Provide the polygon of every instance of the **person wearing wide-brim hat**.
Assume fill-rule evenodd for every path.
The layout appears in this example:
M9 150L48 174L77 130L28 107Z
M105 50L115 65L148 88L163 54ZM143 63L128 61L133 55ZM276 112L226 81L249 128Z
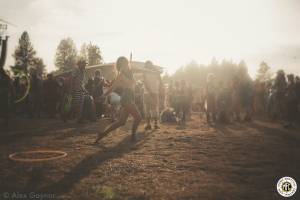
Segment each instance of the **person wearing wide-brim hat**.
M145 64L145 68L150 71L144 73L144 84L145 88L144 93L144 99L146 119L147 123L144 130L148 130L152 129L151 121L153 120L154 122L154 129L159 129L158 123L159 111L159 97L161 85L161 80L159 71L156 68L151 61L147 61Z

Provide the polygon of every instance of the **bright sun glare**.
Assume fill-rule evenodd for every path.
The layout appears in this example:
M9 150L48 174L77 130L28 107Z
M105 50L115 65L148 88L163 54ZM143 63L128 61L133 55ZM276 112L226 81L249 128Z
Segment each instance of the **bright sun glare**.
M39 54L44 59L49 71L54 70L54 55L59 41L65 37L72 37L79 48L82 43L92 41L100 46L106 63L113 61L120 55L128 56L132 52L135 60L151 60L164 67L167 71L172 73L179 67L193 60L206 64L214 57L219 60L230 59L238 63L242 58L247 62L250 74L254 76L257 67L263 59L275 67L290 67L295 71L295 66L300 62L281 56L285 53L281 51L282 46L300 45L299 32L299 3L294 0L289 1L279 0L229 0L225 1L213 0L163 0L143 1L139 0L119 1L101 1L95 0L85 1L57 0L39 1L29 0L18 8L14 8L15 4L9 1L0 3L1 17L18 24L18 28L11 30L11 41L9 53L12 53L22 32L27 29ZM9 63L13 62L13 58L9 58ZM17 16L13 13L20 12ZM8 9L2 11L3 7Z

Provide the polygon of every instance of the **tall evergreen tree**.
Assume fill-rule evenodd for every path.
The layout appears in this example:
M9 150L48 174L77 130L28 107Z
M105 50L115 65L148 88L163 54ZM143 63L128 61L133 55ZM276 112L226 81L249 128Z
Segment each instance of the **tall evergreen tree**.
M76 46L74 42L71 38L67 38L61 40L57 48L57 50L55 56L55 64L58 69L64 71L71 69L72 69L76 66L77 56L77 51Z
M244 80L251 81L251 79L248 73L246 62L242 61L238 64L231 61L224 60L221 62L214 58L211 63L207 65L199 64L195 62L190 63L177 69L175 73L169 79L180 80L186 80L190 84L196 87L201 87L206 84L207 76L210 72L214 74L218 83L222 83L228 85L235 77L239 77Z
M90 42L87 46L87 54L88 60L87 58L88 64L89 66L94 65L101 64L103 60L102 57L100 49L97 45L95 45Z
M261 62L257 71L256 80L260 82L264 82L270 80L272 75L270 71L270 68L266 62Z
M39 76L41 76L45 74L46 72L46 67L42 58L37 57L37 59L36 57L33 61L33 67L36 71Z
M29 37L29 35L27 31L24 31L21 36L19 40L19 43L14 52L13 56L15 59L15 65L10 67L15 74L19 71L22 71L26 73L28 72L28 70L34 63L36 52L34 49Z
M88 54L87 47L86 43L83 43L81 46L79 54L80 58L82 58L86 60L87 62L88 60Z

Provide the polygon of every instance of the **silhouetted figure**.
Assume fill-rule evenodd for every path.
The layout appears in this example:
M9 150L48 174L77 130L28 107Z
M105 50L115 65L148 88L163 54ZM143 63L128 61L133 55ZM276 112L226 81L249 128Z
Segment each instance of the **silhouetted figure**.
M59 91L58 89L59 97L59 106L58 106L60 114L61 119L65 122L73 116L71 116L72 112L72 77L61 77L59 78L58 79L58 83Z
M28 97L29 108L30 108L29 112L29 116L32 117L41 117L42 106L43 100L43 82L42 78L38 75L36 70L32 69L31 68L30 77L30 89Z
M216 120L216 90L215 79L215 75L213 74L208 74L207 78L206 89L206 113L207 123L211 123L211 121L215 122Z
M5 37L7 38L3 40L1 36L0 39L1 52L0 59L0 118L3 118L4 120L4 125L6 124L6 120L8 120L10 116L11 112L12 103L13 97L13 91L12 82L8 74L5 72L4 67L6 59L7 51L7 47L8 37Z
M172 90L170 96L171 94L171 99L170 101L171 105L174 109L174 111L176 115L177 119L181 116L179 116L180 114L180 110L179 99L180 87L180 83L179 81L175 81L174 86Z
M159 129L158 123L159 113L159 103L160 97L159 99L161 81L159 72L156 69L151 61L147 61L145 64L145 68L150 71L148 71L144 72L144 102L146 115L146 119L147 123L144 130L148 130L152 129L151 123L152 119L155 123L153 124L155 129Z
M216 102L217 118L218 122L222 123L226 123L230 122L230 114L231 100L230 92L228 87L224 82L220 81L218 87L217 93Z
M44 82L44 94L45 110L48 116L50 117L54 117L57 111L57 106L60 96L59 91L59 87L58 83L54 78L52 74L48 74L47 77L47 78Z
M77 65L78 67L76 68L72 78L72 110L73 116L77 118L78 122L80 122L83 108L84 95L88 93L84 87L85 72L86 62L86 61L82 59L78 61Z
M296 76L295 79L295 86L297 97L298 103L300 103L300 77L298 76Z
M7 35L5 39L2 39L1 35L0 37L0 44L1 48L0 63L0 68L4 69L5 61L6 61L7 49L8 36Z
M4 119L5 121L8 120L11 114L11 110L13 101L13 87L12 82L10 78L3 68L1 66L0 71L0 118Z
M141 115L144 119L145 116L144 109L144 90L143 83L140 81L138 81L135 87L135 103L137 106Z
M288 81L287 90L285 95L286 99L287 116L288 124L284 126L286 127L292 127L294 122L296 121L298 107L297 109L297 97L296 86L293 74L289 74L288 76L287 74Z
M165 86L162 81L160 77L161 84L160 82L160 86L159 101L159 113L161 113L164 109L165 111L166 103L166 90Z
M24 90L24 88L22 88L21 80L20 77L15 77L15 79L13 81L13 88L15 92L14 99L17 100L21 98L23 94ZM22 110L22 102L19 102L14 105L14 113L16 114L20 114Z
M167 94L167 106L170 107L174 108L174 98L173 98L175 95L175 87L172 80L171 80L168 85Z
M88 93L88 94L93 95L94 87L94 80L91 78L89 78L87 83L85 84L85 88Z
M97 116L100 117L104 114L104 108L105 98L102 97L103 93L103 90L105 85L105 81L100 70L97 70L95 73L94 82L94 86L93 90L92 95L95 101L96 111Z
M178 125L182 128L184 128L186 124L186 119L189 107L189 97L188 88L185 80L181 80L180 85L178 90L177 101L177 115L179 120L178 123L179 123Z
M251 81L249 81L242 79L240 83L240 93L241 105L245 112L245 116L243 120L246 121L252 121L252 117L254 108L253 106L254 100L254 88Z
M273 108L274 110L275 108L275 116L273 117L282 119L286 115L285 108L285 93L287 88L287 84L284 71L283 70L279 70L277 73L274 84L275 94L275 104Z
M261 82L257 81L256 83L255 81L255 95L254 99L255 109L256 114L261 114L265 113L266 109L266 84L265 82Z
M95 142L96 143L105 136L112 131L124 125L128 119L129 115L133 115L132 134L132 138L134 139L139 124L142 118L135 104L134 99L134 91L135 83L132 70L130 68L128 60L124 57L119 57L116 63L116 67L119 73L116 79L113 83L111 87L106 91L104 95L106 96L117 88L121 89L119 93L121 97L121 106L120 116L117 121L108 126L105 130L99 133L97 138Z
M191 119L192 113L192 106L194 99L194 92L192 86L189 84L187 87L187 111L186 116L188 117L185 117L189 120Z
M300 112L299 113L300 105L300 77L298 76L296 76L295 79L295 87L297 99L298 113L298 120L300 120L300 114L299 116Z

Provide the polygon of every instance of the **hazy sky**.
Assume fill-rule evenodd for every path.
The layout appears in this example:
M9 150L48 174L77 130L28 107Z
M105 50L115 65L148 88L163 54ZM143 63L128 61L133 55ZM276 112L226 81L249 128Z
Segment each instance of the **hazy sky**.
M9 30L11 35L9 46L8 65L13 63L11 55L23 30L27 30L34 46L47 65L48 71L54 70L54 55L58 44L61 39L67 37L73 38L79 48L82 43L90 41L99 45L102 51L105 62L114 62L119 55L129 56L133 51L133 59L141 61L150 59L156 64L163 66L170 72L174 72L177 68L194 60L199 63L208 64L214 56L220 60L224 58L236 61L243 59L247 62L250 73L254 74L260 62L264 60L276 70L282 68L289 72L295 72L300 74L300 0L168 0L72 0L0 0L0 17L19 26Z

